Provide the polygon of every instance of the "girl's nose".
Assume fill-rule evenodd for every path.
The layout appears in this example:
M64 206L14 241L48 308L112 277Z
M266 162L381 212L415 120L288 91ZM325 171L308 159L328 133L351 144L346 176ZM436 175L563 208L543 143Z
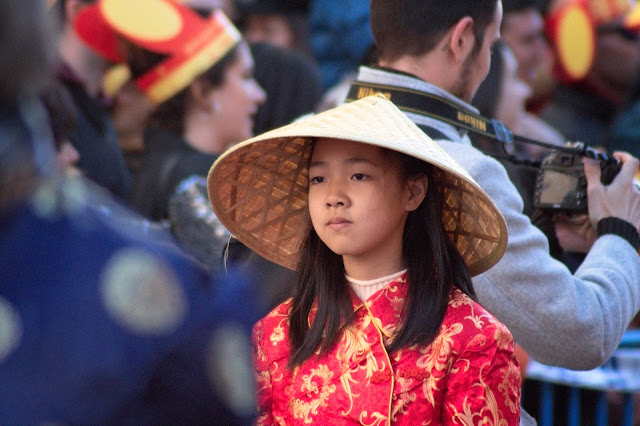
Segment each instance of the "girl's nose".
M328 191L325 200L327 207L336 207L340 206L344 207L349 204L349 200L341 185L334 183L328 185Z

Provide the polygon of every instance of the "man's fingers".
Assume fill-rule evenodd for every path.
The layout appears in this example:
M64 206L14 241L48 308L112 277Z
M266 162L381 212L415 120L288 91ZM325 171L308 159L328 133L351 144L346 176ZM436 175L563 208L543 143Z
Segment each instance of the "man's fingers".
M618 175L620 176L622 181L631 181L635 175L638 169L639 163L638 159L630 154L625 152L614 152L614 157L618 159L622 162L622 167Z
M598 160L589 159L588 157L583 159L585 174L589 186L593 186L596 183L600 183L601 176L601 172L600 163Z

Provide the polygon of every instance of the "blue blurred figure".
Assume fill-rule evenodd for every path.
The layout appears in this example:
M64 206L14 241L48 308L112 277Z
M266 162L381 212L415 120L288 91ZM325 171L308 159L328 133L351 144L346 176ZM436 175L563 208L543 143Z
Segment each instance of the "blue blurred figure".
M6 30L0 33L0 230L0 424L60 423L65 424L165 424L169 423L248 424L253 421L255 403L250 355L249 330L261 313L253 306L246 278L231 273L223 280L212 280L200 266L182 252L161 229L151 230L143 220L81 178L69 180L55 170L48 115L37 97L43 77L48 71L44 1L24 0L17 2L0 2L0 19Z

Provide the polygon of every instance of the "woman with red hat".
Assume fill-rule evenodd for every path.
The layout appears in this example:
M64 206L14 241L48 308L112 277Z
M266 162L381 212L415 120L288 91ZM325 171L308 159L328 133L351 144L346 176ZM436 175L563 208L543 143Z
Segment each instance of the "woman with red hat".
M141 166L134 179L132 203L140 212L154 220L168 218L168 202L182 180L193 175L206 175L211 164L227 147L252 135L253 119L259 105L265 101L264 90L253 80L253 60L249 49L238 31L220 10L205 18L184 5L168 0L144 0L133 2L122 0L101 0L81 13L74 25L80 37L94 49L116 63L126 63L136 85L155 106L145 130L144 138L145 152Z

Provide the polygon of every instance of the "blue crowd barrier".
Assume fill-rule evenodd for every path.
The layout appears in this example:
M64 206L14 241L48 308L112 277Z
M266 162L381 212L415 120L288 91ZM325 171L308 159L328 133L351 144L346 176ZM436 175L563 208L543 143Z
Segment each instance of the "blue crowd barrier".
M538 422L540 426L553 426L556 413L554 414L556 386L561 385L569 388L566 417L568 426L578 426L583 424L581 417L582 411L581 390L594 390L596 397L595 417L594 422L596 426L608 426L610 421L607 394L611 392L621 393L622 397L622 426L634 426L634 407L633 394L640 392L640 330L631 330L626 332L618 348L607 362L601 367L588 371L575 371L557 367L547 366L531 360L528 366L526 376L527 380L540 381L540 387Z

